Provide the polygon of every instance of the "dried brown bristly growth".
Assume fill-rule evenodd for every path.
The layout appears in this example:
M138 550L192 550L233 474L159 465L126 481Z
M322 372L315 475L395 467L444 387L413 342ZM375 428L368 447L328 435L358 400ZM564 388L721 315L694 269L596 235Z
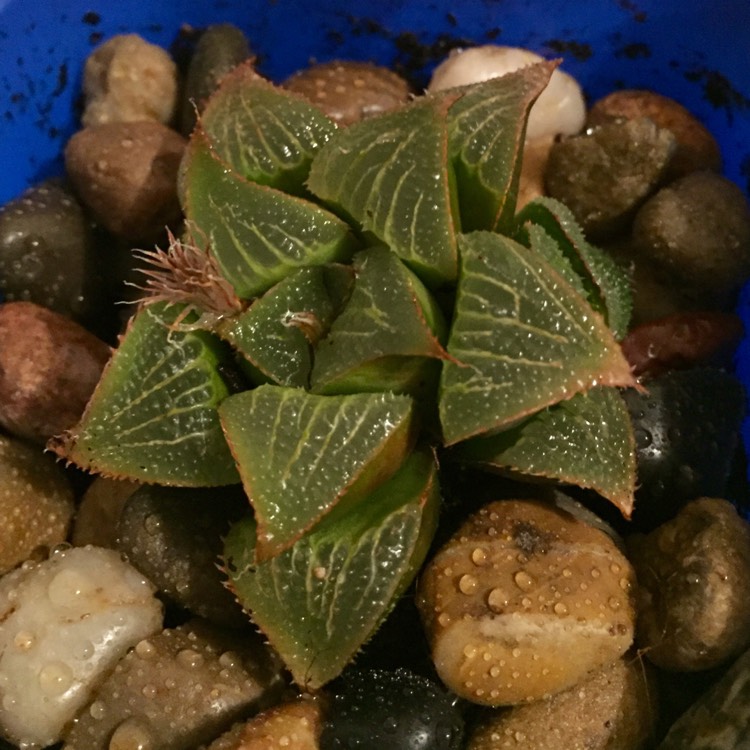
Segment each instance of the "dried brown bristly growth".
M141 271L146 278L143 284L132 284L145 293L138 301L143 304L152 304L157 302L182 303L188 306L183 317L194 310L202 317L221 318L238 314L246 307L236 294L232 286L222 275L214 256L210 252L199 247L192 236L188 234L184 242L168 232L169 247L166 251L158 247L153 250L138 250L134 251L148 264Z

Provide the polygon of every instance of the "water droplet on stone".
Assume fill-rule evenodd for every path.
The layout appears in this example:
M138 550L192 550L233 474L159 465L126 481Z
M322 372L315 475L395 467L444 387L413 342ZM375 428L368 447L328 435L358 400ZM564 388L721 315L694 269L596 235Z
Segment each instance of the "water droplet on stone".
M153 735L149 728L140 720L131 717L119 724L112 735L108 746L108 750L154 750L155 744Z
M631 583L630 583L629 579L628 579L624 577L620 579L619 584L620 588L624 591L628 591L631 587Z
M481 547L477 547L472 551L471 556L472 561L475 565L480 566L485 565L487 561L487 553Z
M522 570L515 573L513 578L516 585L523 591L530 591L534 587L535 583L534 579L525 571Z
M496 612L502 612L503 608L508 605L508 596L501 588L496 588L489 591L487 602L490 609Z
M143 696L148 699L153 700L157 695L157 689L155 685L151 684L148 684L143 687L141 691Z
M437 618L438 624L443 627L447 627L450 623L451 619L450 615L446 612L442 612Z
M17 633L14 639L14 646L21 651L28 651L34 646L36 639L33 633L23 630Z
M557 601L553 608L555 613L560 616L564 616L568 614L569 610L565 603Z
M225 668L229 668L237 666L240 662L240 659L237 653L232 651L225 651L219 656L218 661L220 665Z
M105 717L107 712L106 706L103 701L96 700L90 704L88 711L91 717L96 720L101 720Z
M619 574L621 571L621 566L617 563L612 563L610 566L610 571L615 575Z
M157 653L157 648L148 639L144 639L137 643L134 649L135 653L141 658L145 660L151 659L155 657Z
M48 596L52 603L58 606L65 606L74 605L76 600L85 597L90 596L94 593L95 587L91 579L80 571L69 569L63 569L53 577L48 586Z
M72 684L73 680L73 675L72 671L68 665L59 661L55 661L49 663L43 667L39 673L39 685L43 693L51 696L60 695L66 691Z
M202 655L193 649L186 648L179 651L176 656L177 662L183 667L191 669L199 667L203 664L204 659Z
M608 600L608 606L613 610L618 610L621 608L621 604L620 600L615 597L610 597Z
M591 571L591 577L595 579L596 579L600 578L601 574L601 572L598 568L594 567Z
M563 577L568 578L572 577L572 571L568 568L563 568L562 573Z
M144 527L147 533L151 535L158 533L161 527L161 518L156 514L152 513L147 515L143 521Z
M478 587L478 582L476 578L469 574L465 574L459 579L458 586L459 590L465 595L469 595L475 592Z

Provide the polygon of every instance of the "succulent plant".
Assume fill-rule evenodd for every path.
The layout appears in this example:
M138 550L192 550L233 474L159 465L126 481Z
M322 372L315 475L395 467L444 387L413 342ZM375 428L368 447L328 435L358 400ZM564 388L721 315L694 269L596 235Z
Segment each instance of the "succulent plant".
M440 501L440 474L454 460L476 462L500 471L593 488L630 515L635 481L634 442L630 420L617 388L636 384L618 342L627 328L630 300L625 277L603 253L588 243L563 205L541 199L515 212L527 114L556 66L545 62L483 83L417 98L403 107L341 128L310 103L259 78L250 64L237 66L205 106L187 148L178 184L188 232L165 249L151 252L145 296L78 425L53 443L57 453L84 468L107 475L175 486L243 485L253 510L228 533L223 559L230 588L285 661L297 683L312 690L336 677L375 630L418 571L434 536Z

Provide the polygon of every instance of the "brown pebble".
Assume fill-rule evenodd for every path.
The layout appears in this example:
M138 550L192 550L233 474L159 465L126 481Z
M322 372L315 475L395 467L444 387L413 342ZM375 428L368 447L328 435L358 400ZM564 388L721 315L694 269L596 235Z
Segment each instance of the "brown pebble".
M134 241L150 240L159 235L166 225L173 224L179 220L181 211L177 195L177 173L186 142L184 138L174 130L154 121L112 123L86 128L75 134L65 148L65 163L68 174L81 199L104 226L113 233Z
M340 125L348 125L371 116L395 109L409 101L411 94L409 84L396 73L386 68L368 63L349 61L334 61L315 65L296 73L284 82L283 87L303 96L322 110Z
M78 421L111 353L109 346L72 320L33 303L25 302L8 302L0 307L0 426L14 435L41 444L72 426Z

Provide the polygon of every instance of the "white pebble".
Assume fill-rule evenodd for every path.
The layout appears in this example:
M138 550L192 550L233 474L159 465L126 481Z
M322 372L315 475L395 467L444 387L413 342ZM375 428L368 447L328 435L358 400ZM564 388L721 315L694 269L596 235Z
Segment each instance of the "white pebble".
M68 549L35 566L23 566L0 579L0 673L7 679L0 681L0 730L8 739L25 748L47 746L59 740L64 727L91 698L94 687L131 646L162 629L162 606L154 596L154 587L114 551L95 547Z
M479 82L498 77L543 60L542 56L525 49L493 45L484 45L454 52L435 69L427 91L432 92ZM558 68L553 74L549 84L533 106L529 116L527 131L527 141L563 134L570 135L580 132L584 124L586 111L584 98L580 86L574 78Z

